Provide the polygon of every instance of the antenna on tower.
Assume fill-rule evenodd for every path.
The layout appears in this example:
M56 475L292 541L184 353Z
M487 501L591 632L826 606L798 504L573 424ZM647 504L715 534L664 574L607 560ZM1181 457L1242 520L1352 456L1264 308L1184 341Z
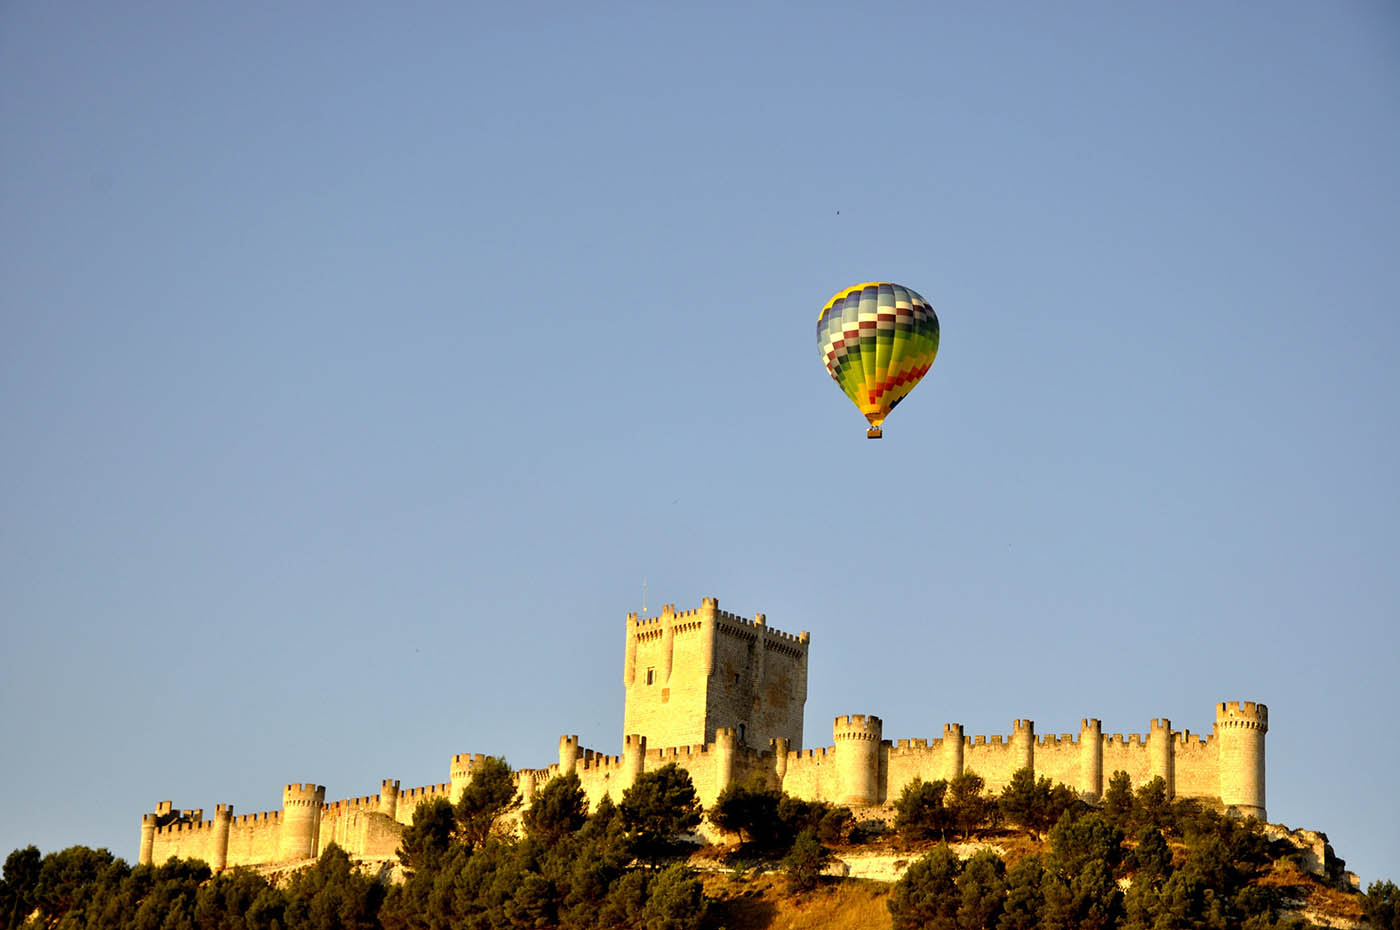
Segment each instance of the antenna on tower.
M645 578L644 577L642 584L642 597L641 614L645 615L647 611L646 601L647 585Z

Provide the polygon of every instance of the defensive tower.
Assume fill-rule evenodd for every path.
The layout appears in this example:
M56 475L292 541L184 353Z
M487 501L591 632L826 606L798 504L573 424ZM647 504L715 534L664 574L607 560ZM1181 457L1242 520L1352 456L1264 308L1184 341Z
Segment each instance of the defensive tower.
M1162 778L1166 789L1166 797L1170 799L1175 797L1175 742L1169 718L1154 718L1150 724L1148 744L1151 776Z
M378 811L392 819L396 819L400 792L400 780L384 779L381 783Z
M836 716L833 727L839 788L837 803L852 806L868 806L880 803L879 789L880 783L879 773L880 751L882 740L882 720L874 715Z
M1262 703L1232 701L1217 704L1214 737L1218 747L1218 763L1221 802L1243 814L1255 816L1262 821L1266 819L1265 796L1265 737L1268 727L1268 708Z
M806 698L809 635L805 631L795 636L768 627L763 613L750 620L721 611L716 598L704 597L699 609L678 612L673 604L664 605L660 617L644 618L629 613L626 624L624 736L641 733L654 748L712 743L719 728L733 728L740 744L764 748L775 738L787 739L792 750L801 749L803 712Z
M223 871L227 865L229 837L233 814L233 804L216 804L212 833L209 864L213 872L217 873Z
M1080 734L1080 791L1094 800L1099 798L1103 791L1103 758L1102 725L1098 718L1082 718Z
M278 844L278 856L281 861L300 860L315 857L318 846L320 819L325 800L325 787L310 783L300 784L285 785L283 795L283 806Z

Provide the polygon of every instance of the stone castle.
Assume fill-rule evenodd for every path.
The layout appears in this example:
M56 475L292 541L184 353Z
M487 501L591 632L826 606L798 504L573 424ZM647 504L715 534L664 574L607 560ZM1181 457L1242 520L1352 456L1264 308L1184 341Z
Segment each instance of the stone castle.
M518 792L528 807L537 788L556 775L576 773L592 806L608 795L616 802L639 774L674 762L689 772L702 805L709 806L726 786L759 774L792 796L864 808L891 803L912 779L949 779L973 770L997 793L1021 767L1072 787L1089 799L1101 796L1107 776L1122 769L1137 786L1160 775L1170 796L1201 798L1265 820L1265 736L1268 725L1267 706L1250 702L1217 703L1212 735L1204 738L1172 729L1169 719L1152 719L1147 734L1104 735L1099 719L1082 719L1079 734L1036 735L1032 720L1015 720L1010 736L967 737L960 724L944 724L941 738L885 740L880 717L855 713L834 718L832 746L803 749L803 711L807 693L808 633L788 634L769 627L762 613L751 620L720 610L716 599L704 598L699 608L679 612L667 604L658 617L627 616L624 668L625 705L622 755L605 755L580 746L578 736L560 736L557 761L546 768L516 770ZM310 782L285 785L281 810L235 816L231 805L216 805L213 820L204 820L202 809L177 810L166 800L141 818L140 863L162 862L172 856L203 859L216 871L233 866L274 866L317 857L333 841L357 859L391 859L418 803L438 797L456 802L485 755L452 755L448 783L401 790L399 780L382 780L378 794L327 802L325 787Z

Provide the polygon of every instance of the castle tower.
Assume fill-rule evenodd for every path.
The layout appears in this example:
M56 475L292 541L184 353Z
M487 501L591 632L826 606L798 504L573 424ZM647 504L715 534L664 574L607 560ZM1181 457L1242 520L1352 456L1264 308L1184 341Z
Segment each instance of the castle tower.
M964 761L964 728L962 724L944 724L942 746L943 778L950 783L963 773Z
M138 860L138 865L151 865L153 858L154 837L156 826L156 814L147 813L142 815L140 844Z
M1253 815L1262 821L1266 818L1265 795L1265 737L1268 727L1268 709L1263 703L1231 701L1217 704L1214 739L1218 747L1218 761L1220 784L1220 800L1226 805L1246 815Z
M317 855L321 814L325 799L325 788L311 783L299 784L285 785L283 796L283 808L280 820L278 852L279 861L290 861L311 858Z
M627 616L623 680L625 689L624 734L645 734L649 746L662 748L712 743L719 728L735 729L740 744L761 747L779 737L787 739L792 749L801 749L803 712L807 688L808 633L794 636L769 627L763 613L750 620L721 611L716 598L705 597L698 609L678 612L673 604L664 605L660 617L642 618L634 613Z
M874 715L836 716L833 727L838 785L836 803L853 807L880 804L879 766L882 737L882 720Z
M559 775L563 776L574 772L580 752L579 735L561 735L559 741Z
M637 734L625 736L623 757L624 763L624 779L620 790L625 791L633 785L644 769L647 741L645 736Z
M716 796L721 793L734 781L735 758L739 738L734 728L717 728L714 742L715 752L715 773L714 777Z
M474 767L485 761L485 755L481 753L471 754L453 754L450 769L450 802L455 805L460 799L471 780Z
M1094 799L1101 797L1103 792L1103 756L1102 725L1100 720L1095 718L1082 718L1079 741L1080 765L1080 776L1079 789L1082 794Z
M400 790L400 782L396 780L384 779L381 783L381 787L379 795L379 812L386 815L391 819L396 819Z
M530 769L524 769L516 771L517 790L520 796L522 809L530 807L533 803L538 785L538 774L536 770Z
M788 762L788 756L791 749L790 742L787 738L776 738L770 741L770 748L774 758L774 772L776 779L776 787L781 789L783 782L786 777Z
M1034 770L1034 756L1035 738L1033 721L1017 719L1013 724L1013 731L1010 738L1010 748L1013 760L1013 772L1024 768Z
M1175 749L1170 720L1165 718L1154 718L1150 724L1148 744L1150 771L1151 777L1161 777L1165 783L1167 799L1175 798Z
M229 804L216 804L213 823L209 865L214 873L222 872L227 866L228 845L233 812L233 806Z

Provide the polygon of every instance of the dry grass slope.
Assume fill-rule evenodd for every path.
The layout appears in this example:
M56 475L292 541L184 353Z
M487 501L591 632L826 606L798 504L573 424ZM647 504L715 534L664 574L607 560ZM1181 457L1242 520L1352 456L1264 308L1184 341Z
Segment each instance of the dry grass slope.
M887 884L855 880L835 881L803 895L789 895L784 878L771 875L737 880L726 874L710 874L703 878L707 895L716 899L716 925L729 930L888 930L892 923L886 904L890 890Z

